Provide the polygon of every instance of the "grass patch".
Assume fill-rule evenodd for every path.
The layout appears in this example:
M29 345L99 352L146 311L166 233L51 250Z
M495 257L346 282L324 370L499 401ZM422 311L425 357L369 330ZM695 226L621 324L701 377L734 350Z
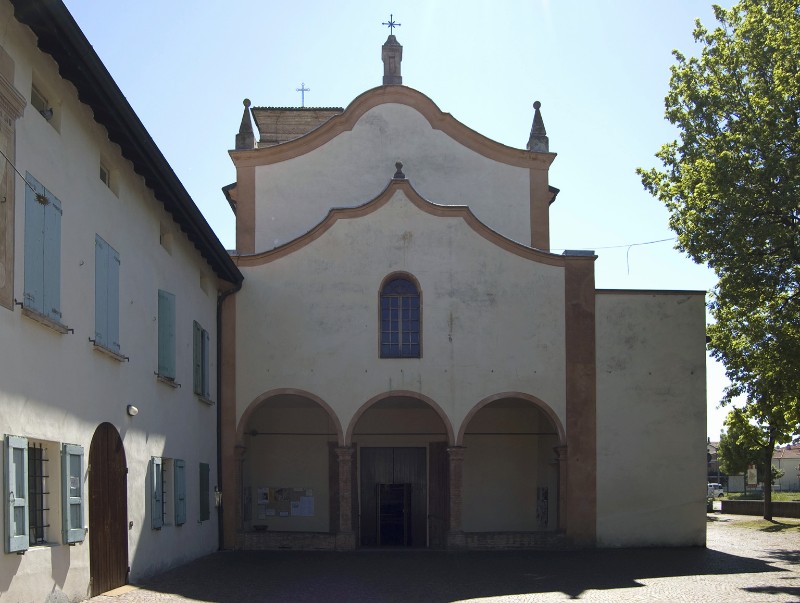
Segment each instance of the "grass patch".
M757 491L759 492L737 493L728 493L725 495L725 499L730 500L763 500L763 492ZM772 501L787 502L796 501L800 502L800 492L776 492L772 491Z

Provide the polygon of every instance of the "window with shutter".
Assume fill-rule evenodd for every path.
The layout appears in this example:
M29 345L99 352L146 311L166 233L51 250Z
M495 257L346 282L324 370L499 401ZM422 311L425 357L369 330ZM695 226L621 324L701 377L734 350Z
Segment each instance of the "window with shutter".
M193 326L193 375L194 393L203 398L208 399L210 395L209 384L209 345L210 339L208 333L198 322L194 321Z
M185 475L185 462L180 459L175 459L174 464L174 477L175 525L183 525L186 521L186 498Z
M159 376L172 380L176 379L176 348L175 325L176 321L175 310L175 295L159 289L158 294L158 372Z
M66 544L76 543L84 541L83 498L83 475L84 451L82 446L70 444L64 444L62 448L62 513L63 539Z
M56 322L61 322L60 301L60 277L61 219L62 211L60 201L30 174L26 173L24 264L24 306Z
M18 552L24 552L29 546L27 497L28 493L28 479L27 452L28 442L27 438L10 435L6 435L4 455L5 461L5 469L4 492L6 501L5 542L5 549L7 553Z
M159 457L151 457L151 464L150 496L151 504L151 528L160 530L163 525L163 494L162 471L162 459Z
M118 252L98 235L96 235L95 246L95 344L119 354L120 350L119 337L119 274L120 260Z

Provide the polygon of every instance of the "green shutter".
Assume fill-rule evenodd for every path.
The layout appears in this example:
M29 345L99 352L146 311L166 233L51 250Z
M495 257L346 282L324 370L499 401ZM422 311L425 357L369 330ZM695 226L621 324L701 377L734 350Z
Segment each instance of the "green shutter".
M63 540L65 544L80 542L84 541L83 500L83 474L84 452L83 447L70 444L62 444L62 524Z
M175 360L176 351L175 328L175 295L159 289L158 296L158 373L163 376L168 378L175 379L176 375Z
M44 208L44 295L43 304L44 308L43 313L53 320L61 322L62 316L60 309L60 284L61 218L62 212L59 200L48 191L47 196L48 203Z
M206 398L210 398L209 383L209 344L210 344L208 331L204 330L202 332L202 388L203 394Z
M203 378L202 361L203 355L202 351L203 339L203 330L197 321L193 321L193 389L195 394L204 395L203 386Z
M151 486L150 490L151 508L151 527L154 529L161 529L163 522L163 509L162 505L163 495L162 470L162 459L159 457L152 457L151 462Z
M209 487L210 466L205 463L200 463L199 468L199 473L200 521L205 521L210 519L210 509L209 498L210 494Z
M186 521L186 498L185 475L185 461L178 459L174 459L174 473L175 525L183 525Z
M44 213L45 206L37 201L37 194L45 195L44 187L30 174L26 172L25 200L24 263L24 305L44 315Z
M109 347L108 328L108 263L109 245L98 235L96 235L95 242L95 343L100 346Z
M9 435L5 436L5 489L6 511L5 534L5 550L9 553L26 551L29 545L28 498L28 482L27 451L28 443L27 438Z

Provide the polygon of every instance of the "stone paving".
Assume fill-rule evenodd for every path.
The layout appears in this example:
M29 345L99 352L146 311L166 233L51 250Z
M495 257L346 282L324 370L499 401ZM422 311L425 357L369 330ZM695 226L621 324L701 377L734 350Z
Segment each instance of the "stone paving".
M800 528L758 530L740 525L755 518L710 513L706 547L543 552L527 551L499 552L385 551L361 551L350 553L306 552L221 552L165 573L142 585L122 588L116 596L102 595L91 599L91 603L298 602L421 602L442 603L465 602L496 603L546 602L578 599L583 601L646 602L800 602Z

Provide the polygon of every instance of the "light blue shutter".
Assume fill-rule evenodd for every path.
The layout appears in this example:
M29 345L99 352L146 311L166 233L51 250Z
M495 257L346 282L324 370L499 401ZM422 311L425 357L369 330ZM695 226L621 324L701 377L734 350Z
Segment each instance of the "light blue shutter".
M175 367L176 342L175 337L175 295L159 289L158 296L158 373L163 376L174 379L176 374Z
M83 500L83 473L84 451L82 446L70 444L62 444L62 523L63 539L65 544L80 542L84 541Z
M174 481L175 503L175 522L177 526L186 523L186 498L185 475L185 461L178 459L174 459Z
M62 213L60 201L48 191L47 196L48 203L44 208L44 298L43 303L45 316L61 323L62 317L60 310L60 280L61 220Z
M120 329L119 324L120 315L119 304L119 289L120 257L118 252L109 246L108 266L107 270L108 274L108 283L107 296L108 304L107 308L108 326L107 332L110 349L118 354L121 350L119 332Z
M26 172L25 201L24 280L24 305L44 315L44 214L45 206L37 201L37 194L45 195L44 187L30 174Z
M95 341L97 345L109 347L108 320L108 261L109 245L98 235L96 235L95 242Z
M210 344L208 331L204 330L202 332L202 388L203 394L206 398L210 397L209 384L209 344Z
M163 514L162 501L163 497L162 470L162 459L159 457L152 457L151 462L151 525L152 529L161 529L163 522Z
M202 363L203 355L202 351L203 339L202 335L203 331L202 327L195 321L193 321L193 384L194 394L203 395L203 384Z
M28 526L29 526L27 501L28 493L28 461L27 452L28 442L26 438L9 435L5 437L5 500L7 501L5 529L6 537L6 552L10 553L28 550L29 543Z

